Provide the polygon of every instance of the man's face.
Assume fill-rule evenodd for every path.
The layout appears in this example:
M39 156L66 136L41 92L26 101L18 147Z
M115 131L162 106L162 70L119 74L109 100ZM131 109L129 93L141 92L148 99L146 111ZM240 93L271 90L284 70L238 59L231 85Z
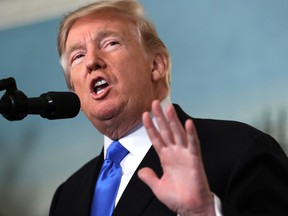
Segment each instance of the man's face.
M73 25L69 32L66 43L66 57L71 75L71 80L75 90L81 101L81 108L96 128L102 133L112 138L118 138L122 136L140 122L143 111L149 110L152 100L156 99L154 81L152 77L154 56L147 54L140 42L135 24L125 17L118 15L113 15L106 13L98 13L100 14L86 16L76 21Z

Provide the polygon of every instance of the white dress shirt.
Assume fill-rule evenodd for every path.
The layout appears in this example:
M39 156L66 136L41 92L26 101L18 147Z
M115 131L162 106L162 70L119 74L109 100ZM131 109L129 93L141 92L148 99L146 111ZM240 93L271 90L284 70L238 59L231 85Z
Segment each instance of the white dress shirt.
M120 163L123 173L120 184L117 196L116 195L115 206L118 202L125 189L137 168L138 167L150 148L152 144L147 134L143 124L141 124L132 131L120 139L119 141L129 152L125 158ZM221 216L221 204L219 199L214 195L215 206L216 212L216 216ZM109 145L114 141L104 135L104 158L106 158L106 151ZM170 98L166 97L162 102L161 100L161 106L165 113L165 107L169 104L171 104ZM152 120L157 128L157 125L154 117L152 115Z

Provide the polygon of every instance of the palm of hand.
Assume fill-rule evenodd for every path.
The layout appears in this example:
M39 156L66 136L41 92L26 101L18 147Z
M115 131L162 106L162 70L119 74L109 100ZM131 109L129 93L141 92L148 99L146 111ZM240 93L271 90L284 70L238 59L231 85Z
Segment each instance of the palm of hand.
M143 123L146 129L148 135L160 159L163 172L163 174L159 179L151 168L144 168L139 171L138 175L152 190L156 197L168 207L172 210L181 214L182 215L198 215L209 210L213 209L213 198L211 194L201 158L200 146L196 131L193 124L192 120L188 120L185 125L185 131L178 119L175 111L172 105L167 108L167 120L161 109L159 102L153 102L152 107L152 111L156 119L159 129L157 130L152 121L148 113L143 113Z

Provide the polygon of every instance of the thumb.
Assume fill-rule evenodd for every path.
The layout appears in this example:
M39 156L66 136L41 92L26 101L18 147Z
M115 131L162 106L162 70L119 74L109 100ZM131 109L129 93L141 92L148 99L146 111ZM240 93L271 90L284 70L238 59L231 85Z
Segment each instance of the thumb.
M141 169L138 172L138 176L144 183L148 185L153 192L155 192L157 187L157 182L158 184L159 179L157 175L155 173L151 168L146 167Z

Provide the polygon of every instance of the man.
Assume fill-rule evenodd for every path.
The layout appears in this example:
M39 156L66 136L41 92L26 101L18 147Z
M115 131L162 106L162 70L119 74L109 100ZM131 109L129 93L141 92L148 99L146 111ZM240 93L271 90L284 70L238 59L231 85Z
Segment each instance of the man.
M102 178L103 160L108 157L106 152L113 140L118 140L129 152L120 163L122 171L121 183L116 190L115 200L111 201L114 216L155 216L234 215L288 215L288 159L273 138L251 127L241 123L225 121L193 119L182 111L178 105L172 105L169 98L170 92L170 72L171 64L168 51L151 23L144 18L141 6L135 1L124 1L103 1L80 8L66 16L61 25L58 37L58 48L68 87L77 93L81 101L81 108L91 122L104 136L104 148L100 155L85 165L58 188L52 201L50 216L71 215L79 216L101 215L94 212L106 204L94 204L102 201L107 194L99 192Z

